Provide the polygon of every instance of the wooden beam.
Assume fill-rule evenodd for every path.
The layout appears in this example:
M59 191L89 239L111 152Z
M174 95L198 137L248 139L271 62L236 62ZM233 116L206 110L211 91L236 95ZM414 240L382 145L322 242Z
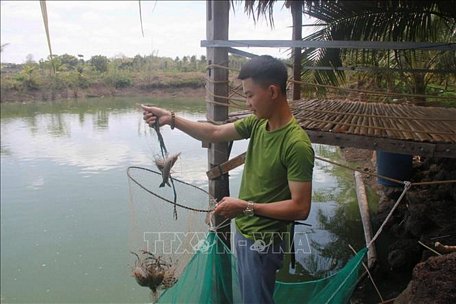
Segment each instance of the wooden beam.
M209 179L215 179L235 168L236 168L241 165L245 162L245 157L246 153L243 153L221 164L220 165L209 170L206 173Z
M397 50L406 49L435 50L447 50L456 51L456 43L449 43L407 42L392 42L370 41L335 41L337 40L327 41L301 40L221 40L217 40L205 40L201 41L201 46L204 47L220 48L233 47L269 47L273 48L277 47L300 48L327 48L350 49L384 49L382 50L393 49Z
M295 47L292 54L293 56L293 79L298 82L293 82L292 91L292 100L299 100L301 96L301 86L299 82L301 80L301 65L302 55L300 47ZM293 24L293 30L292 37L293 41L302 41L302 1L293 1L291 4L291 9Z
M456 158L456 144L434 143L419 142L413 141L408 141L368 136L329 132L325 132L313 130L306 130L313 143L325 144L329 145L347 147L351 147L363 149L375 150L379 149L388 152L403 154L426 156L431 157Z
M228 48L228 52L233 54L245 57L250 58L258 57L258 55L244 51L238 49L232 48Z
M318 131L306 130L313 143L332 145L373 150L380 149L384 151L402 154L417 155L432 157L452 158L456 158L456 144L434 144L414 142L407 143L413 145L406 147L404 141L381 138L373 138L377 141L369 143L363 143L362 137L365 141L369 141L367 136L351 135L344 134L342 139L340 134L331 133L331 135L335 135L333 140L327 138L319 133L328 133ZM206 173L209 179L215 179L242 165L245 161L246 152L245 152L207 171ZM356 139L347 140L349 137L353 137ZM333 145L333 141L339 142Z
M437 157L452 158L456 158L456 144L436 144L434 151L434 155L433 156Z
M389 68L385 67L363 66L349 66L341 67L319 66L302 66L302 70L318 70L331 71L335 70L344 71L354 71L373 72L377 72L381 71L386 72L408 72L423 73L427 73L456 74L456 69L435 69L413 68Z

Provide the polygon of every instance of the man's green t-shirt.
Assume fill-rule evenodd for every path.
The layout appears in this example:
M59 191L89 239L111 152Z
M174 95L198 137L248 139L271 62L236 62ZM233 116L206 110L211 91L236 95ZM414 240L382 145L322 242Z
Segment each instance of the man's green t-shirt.
M300 126L293 117L288 124L271 132L267 130L267 120L251 115L234 123L235 127L240 136L246 139L250 137L239 194L240 199L257 203L267 203L291 199L291 194L287 181L311 181L314 162L314 154L308 134ZM235 221L238 230L247 238L269 240L272 233L286 231L287 222L263 217L239 215Z

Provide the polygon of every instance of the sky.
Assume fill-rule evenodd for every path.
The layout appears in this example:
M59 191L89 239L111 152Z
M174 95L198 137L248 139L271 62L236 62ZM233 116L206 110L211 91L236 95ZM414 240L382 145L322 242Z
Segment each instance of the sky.
M143 56L152 54L162 57L202 56L206 54L206 49L200 46L201 40L206 40L206 1L141 1L144 37L141 32L138 1L132 1L46 1L53 54L60 55L67 53L75 56L81 53L87 61L93 55L103 55L111 58L119 56L133 57L138 54ZM1 45L7 44L1 54L1 63L24 63L30 54L35 61L47 58L49 54L41 10L39 1L9 1L1 0ZM236 4L234 11L230 7L229 39L234 40L276 40L291 39L292 31L292 20L290 10L284 7L279 0L274 9L274 29L270 27L263 16L256 23L244 12L243 3ZM290 52L285 48L239 48L245 51L257 54L267 54L281 58L287 58ZM303 23L310 22L303 17ZM307 28L303 27L303 36Z

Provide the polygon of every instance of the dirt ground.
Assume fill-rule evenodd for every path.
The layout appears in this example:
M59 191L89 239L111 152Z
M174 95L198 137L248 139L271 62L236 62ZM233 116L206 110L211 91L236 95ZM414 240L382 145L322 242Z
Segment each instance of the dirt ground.
M401 304L411 303L418 304L425 304L429 303L440 304L454 303L456 300L456 288L455 284L456 272L456 253L441 256L431 257L424 262L417 264L414 269L412 279L407 288L395 301L394 303Z
M456 223L454 219L456 212L456 187L452 183L426 186L415 186L410 189L386 226L379 240L383 247L376 246L379 259L376 265L371 271L375 281L379 288L384 300L395 299L395 303L453 303L456 299L456 254L451 254L435 257L436 254L424 248L418 241L432 248L436 239L448 245L456 245ZM456 161L452 159L435 159L414 157L412 182L425 181L451 180L456 179ZM402 191L402 188L386 187L377 184L377 178L364 176L364 181L367 187L371 187L379 196L379 201L377 213L372 215L372 220L375 231L384 220ZM376 161L373 151L348 148L342 148L342 155L347 161L354 162L357 168L363 171L375 173ZM380 302L379 298L368 279L364 279L355 291L351 303L376 303Z

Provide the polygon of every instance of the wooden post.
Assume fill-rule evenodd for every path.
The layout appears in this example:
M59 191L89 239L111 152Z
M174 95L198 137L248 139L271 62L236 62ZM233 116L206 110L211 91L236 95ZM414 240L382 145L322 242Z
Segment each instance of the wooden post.
M293 1L291 4L291 10L293 23L293 27L292 40L302 40L302 5L303 5L302 1ZM297 81L301 81L301 58L302 60L301 48L293 48L293 80ZM297 100L301 98L301 85L294 82L292 86L293 90L292 91L292 100Z
M364 183L362 179L362 176L360 172L355 171L354 176L355 174L356 193L362 221L364 233L365 238L366 246L371 242L372 238L372 229L369 212L366 193ZM370 269L375 262L376 260L376 253L375 244L373 243L368 249L368 254L367 252L368 260L368 266Z
M206 86L209 93L206 94L207 104L207 118L211 121L222 122L228 119L228 107L212 103L211 101L224 104L228 104L228 100L213 95L228 97L228 70L214 67L210 67L207 72L208 81ZM217 1L207 0L207 22L206 28L207 40L228 40L229 10L230 1ZM228 143L209 143L208 156L208 165L209 169L227 161L229 157ZM221 199L225 196L229 196L229 188L228 173L219 178L209 181L209 192L217 201ZM207 59L209 65L214 64L228 67L228 52L227 48L215 48L207 47ZM218 225L226 218L215 218L215 224ZM229 225L224 229L218 232L229 232ZM228 233L225 233L228 237L224 239L229 246L229 239Z
M206 87L208 92L206 93L207 107L207 117L209 121L222 122L228 120L228 107L217 104L211 103L211 101L228 105L228 99L213 96L219 96L228 97L228 70L214 67L210 67L208 71ZM228 40L229 18L229 9L230 1L225 1L207 0L206 5L207 9L206 34L208 40ZM228 254L224 255L220 255L219 262L213 265L215 271L215 279L213 289L219 292L215 295L218 303L233 303L231 286L228 282L232 281L231 264L231 256ZM211 169L228 160L229 156L229 147L228 143L209 143L208 154L208 168ZM229 185L228 174L224 174L218 178L209 180L209 193L218 201L225 196L229 196ZM207 57L208 65L214 64L228 67L228 48L219 48L207 47ZM228 247L230 247L230 224L217 230L217 234ZM215 221L215 225L219 225L227 219L222 217L216 216Z

